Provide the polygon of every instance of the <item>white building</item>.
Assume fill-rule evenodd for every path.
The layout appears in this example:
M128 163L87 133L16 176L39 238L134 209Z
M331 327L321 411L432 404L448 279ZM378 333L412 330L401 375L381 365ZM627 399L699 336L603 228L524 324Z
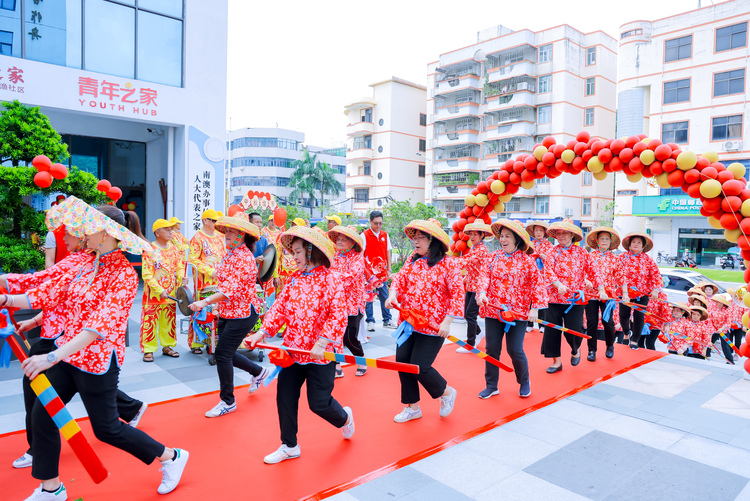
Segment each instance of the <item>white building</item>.
M175 215L190 222L182 228L190 236L206 206L223 210L227 56L227 0L204 2L169 0L114 3L102 0L68 0L64 1L5 0L0 3L0 101L18 100L28 105L40 106L69 146L70 164L109 180L124 191L120 203L133 202L145 228L150 228L154 219ZM166 183L166 194L163 198L159 182Z
M617 42L602 32L584 34L567 25L536 32L528 30L513 31L501 25L479 32L475 44L440 55L438 60L428 65L428 128L426 199L433 202L453 220L464 207L464 197L470 193L480 179L485 179L505 161L522 153L531 153L534 145L550 134L560 143L566 143L582 130L588 131L592 137L611 138L615 131L615 107ZM522 219L573 218L587 228L603 217L613 197L613 182L611 178L601 181L592 180L590 173L579 176L564 175L553 180L541 179L531 190L522 190L506 205L507 217Z
M230 132L230 150L227 164L231 166L229 204L239 203L248 190L267 192L278 197L280 202L286 202L293 188L289 187L289 180L294 170L292 163L302 158L304 148L312 155L316 155L316 162L328 164L336 173L336 179L341 185L342 189L338 197L325 197L333 209L339 212L351 212L351 203L344 203L345 195L346 152L344 147L327 149L303 144L305 137L304 133L278 128L242 128ZM302 206L310 207L310 200L306 197L299 202ZM320 196L312 202L312 207L320 207Z
M366 97L345 106L345 113L349 120L347 128L347 197L354 199L354 213L363 216L370 210L382 207L389 200L409 200L415 203L425 201L425 133L427 116L425 110L426 87L395 77L386 80L372 84L373 97Z
M646 133L648 137L676 143L684 150L694 151L699 155L707 151L716 151L722 163L740 162L750 168L750 146L743 143L748 95L746 81L748 49L747 31L750 18L750 1L730 1L653 21L634 21L621 26L618 67L618 115L617 132L620 137ZM623 174L619 173L616 180L616 228L623 232L639 230L651 231L655 244L655 252L662 251L675 255L687 249L703 264L712 264L733 245L723 239L723 231L711 228L705 218L699 214L700 205L678 188L662 189L654 182L629 183Z

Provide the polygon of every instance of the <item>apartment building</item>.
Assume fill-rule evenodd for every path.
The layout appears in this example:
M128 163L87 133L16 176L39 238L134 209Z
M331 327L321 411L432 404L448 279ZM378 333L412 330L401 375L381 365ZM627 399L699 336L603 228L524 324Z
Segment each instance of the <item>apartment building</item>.
M464 206L464 197L471 192L479 179L484 180L505 161L522 153L531 153L534 145L550 134L560 143L574 138L578 131L587 130L593 137L610 138L615 132L616 69L617 41L602 32L584 34L566 24L537 32L526 30L515 31L500 25L477 33L477 43L445 53L427 66L428 94L426 200L435 204L453 220ZM501 216L522 220L537 219L572 218L588 229L604 218L613 198L613 180L595 181L589 172L578 176L565 175L553 180L540 179L531 190L521 190L506 206L507 213Z
M750 1L730 1L652 21L635 21L622 25L619 44L618 77L618 137L643 133L700 154L709 151L717 152L722 163L739 162L750 168L750 146L743 141L746 127L748 91L746 83L749 51L747 32L750 19ZM654 239L656 252L663 251L675 255L687 249L703 264L713 264L733 245L724 239L723 231L712 228L699 212L700 203L677 188L661 188L654 181L628 182L621 172L616 177L616 204L615 227L621 231L649 231Z
M390 200L409 200L415 203L425 200L426 150L425 130L427 125L426 103L426 87L395 77L372 84L372 97L364 97L345 106L344 114L348 116L346 166L346 196L353 200L354 213L362 217L374 209L381 208Z

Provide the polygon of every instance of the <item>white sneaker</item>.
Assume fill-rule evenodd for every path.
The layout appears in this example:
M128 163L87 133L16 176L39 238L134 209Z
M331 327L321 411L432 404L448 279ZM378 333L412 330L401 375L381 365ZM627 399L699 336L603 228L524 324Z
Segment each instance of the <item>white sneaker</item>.
M456 351L457 353L464 354L470 353L470 351L462 346L461 346L456 349Z
M299 445L290 448L283 443L276 451L264 457L264 463L269 464L274 464L278 463L287 459L292 459L300 457L301 451Z
M144 402L133 419L129 422L128 421L128 425L134 428L137 428L139 422L146 410L148 406L148 404Z
M443 396L439 397L440 403L440 409L439 413L440 417L446 417L452 412L457 394L457 390L451 387L447 387L452 390L451 394L447 396Z
M353 413L350 407L347 406L343 408L349 417L347 422L350 424L345 424L342 428L342 432L344 439L349 439L353 436L355 429L355 425L353 417Z
M224 401L220 401L217 405L204 414L207 418L219 417L227 414L236 411L236 402L231 405L226 404Z
M394 421L398 423L403 423L411 420L420 418L422 417L421 408L418 407L416 410L407 405L399 414L394 417Z
M257 391L261 386L266 377L270 376L270 372L267 368L263 368L261 372L258 376L254 376L252 381L248 389L248 393L253 393Z
M174 490L178 485L189 457L189 452L181 449L174 449L176 455L174 459L161 462L161 466L160 470L163 476L162 481L157 490L158 494L166 494Z
M367 325L367 331L373 331L375 330L375 326L374 322L368 322Z
M391 320L392 321L384 321L382 325L383 325L384 328L395 329L397 328L396 323Z
M53 492L47 492L43 490L42 483L38 488L33 491L32 495L28 497L25 501L63 501L67 500L67 493L65 488L63 484L61 483L57 491Z
M14 468L24 468L32 466L33 460L32 455L28 453L24 453L22 456L15 460L14 460L12 464Z
M481 332L476 335L474 347L478 346L480 342L485 336L484 332Z

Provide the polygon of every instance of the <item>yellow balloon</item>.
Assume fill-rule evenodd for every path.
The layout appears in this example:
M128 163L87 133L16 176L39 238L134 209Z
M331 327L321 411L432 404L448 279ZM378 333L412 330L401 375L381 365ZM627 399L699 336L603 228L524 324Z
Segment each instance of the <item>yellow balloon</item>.
M711 163L715 163L719 161L719 155L715 152L711 151L707 151L702 154L701 157L702 158L709 160Z
M750 315L748 312L744 312L742 316L742 323L744 328L746 329L750 328Z
M703 197L708 198L715 198L721 194L721 184L718 180L714 179L709 179L701 183L700 188L700 192Z
M750 308L750 294L745 294L743 298L743 302L746 307Z
M468 241L467 242L467 247L469 248L473 247L473 244L471 240L470 240Z
M647 166L652 164L655 160L655 156L653 151L648 149L642 152L639 157L641 162L642 163Z
M544 154L548 152L547 148L544 146L539 146L534 149L533 154L535 158L539 161L541 161Z
M606 171L602 170L602 171L595 173L593 173L593 177L597 180L601 181L606 179L608 174Z
M737 241L739 237L742 233L740 229L736 229L734 230L725 230L724 232L724 236L726 240L732 243L737 243Z
M594 156L588 161L587 166L590 172L595 173L600 172L604 169L604 164L599 160L598 156Z
M535 181L533 180L528 182L523 182L521 183L521 187L525 189L530 189L534 187L535 183Z
M504 212L505 207L503 202L499 202L494 206L494 210L496 213L500 213Z
M504 192L506 187L504 182L503 182L499 180L494 180L490 186L490 190L494 193L496 194L500 194Z
M721 229L723 228L719 220L713 216L709 216L708 218L708 222L710 226L716 229Z
M733 173L735 179L739 180L744 178L746 172L746 168L743 164L735 162L731 164L727 167L727 170Z
M750 217L750 199L748 199L743 202L741 206L740 213L745 217Z
M643 175L639 172L632 175L628 175L626 176L629 181L633 183L635 183L641 180L643 176L641 176Z
M566 163L570 164L575 159L576 155L574 151L569 149L566 149L566 150L562 152L561 157L562 160Z
M662 173L656 176L656 180L658 185L663 188L667 189L668 188L672 188L670 184L668 182L668 177L669 173L665 172Z
M640 141L643 142L644 144L648 144L651 140L651 138L646 137L648 138L644 138Z
M475 195L470 194L465 196L465 205L468 207L472 207L476 205Z
M695 166L697 161L697 157L695 153L690 151L682 151L678 156L676 160L677 166L680 170L686 171L691 169Z
M481 206L479 207L484 207L488 204L489 200L486 194L482 194L480 193L474 197L476 205Z
M500 202L506 203L512 199L512 194L507 194L499 197Z

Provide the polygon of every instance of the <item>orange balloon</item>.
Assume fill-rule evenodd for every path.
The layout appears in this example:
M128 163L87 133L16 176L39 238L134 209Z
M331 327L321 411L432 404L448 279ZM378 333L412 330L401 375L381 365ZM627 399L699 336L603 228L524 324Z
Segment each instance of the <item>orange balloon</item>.
M287 214L285 210L281 207L277 207L274 212L274 224L279 227L282 227L285 223L287 219Z

